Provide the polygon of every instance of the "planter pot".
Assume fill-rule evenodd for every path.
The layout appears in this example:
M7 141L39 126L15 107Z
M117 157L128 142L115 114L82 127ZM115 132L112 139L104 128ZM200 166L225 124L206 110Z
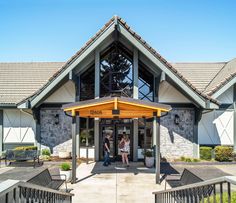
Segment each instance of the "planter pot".
M145 157L145 163L146 167L150 168L154 166L154 157Z
M70 179L71 181L72 174L72 170L64 171L60 170L60 173L61 179L65 180L63 179L67 180L66 181L67 183ZM65 178L66 175L66 179Z
M59 158L71 158L71 152L66 152L62 151L64 152L60 151L58 154Z

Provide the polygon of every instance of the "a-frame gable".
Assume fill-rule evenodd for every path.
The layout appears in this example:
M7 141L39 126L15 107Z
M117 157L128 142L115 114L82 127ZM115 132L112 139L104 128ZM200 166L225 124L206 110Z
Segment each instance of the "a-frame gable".
M28 98L23 102L19 103L18 107L21 108L27 107L28 101L30 101L30 106L31 108L37 105L53 88L56 85L68 75L87 55L93 51L111 34L116 30L130 42L135 47L167 75L190 97L200 106L203 108L218 108L218 104L216 100L214 100L196 89L194 86L175 69L162 57L136 33L130 29L130 27L120 17L114 16L96 35L87 42L85 46L81 48L79 52L78 52L57 72L45 86L29 98Z

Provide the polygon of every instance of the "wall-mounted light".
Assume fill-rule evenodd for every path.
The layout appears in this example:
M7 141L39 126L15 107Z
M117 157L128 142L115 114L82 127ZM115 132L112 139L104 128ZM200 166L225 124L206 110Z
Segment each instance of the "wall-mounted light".
M178 125L179 125L180 121L180 119L179 115L175 114L174 121L175 124Z
M57 114L54 116L55 120L55 125L58 125L59 123L59 114Z

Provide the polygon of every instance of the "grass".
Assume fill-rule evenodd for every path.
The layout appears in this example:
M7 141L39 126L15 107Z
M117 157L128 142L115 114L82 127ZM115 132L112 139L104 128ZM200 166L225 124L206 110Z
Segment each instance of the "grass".
M231 192L231 203L236 203L236 192L234 191L235 192ZM228 196L226 192L224 192L223 195L223 203L228 203ZM216 203L220 203L220 196L218 193L216 196ZM212 195L209 199L211 201L209 201L210 203L214 203L214 200ZM207 197L206 199L205 197L204 202L204 203L208 203Z

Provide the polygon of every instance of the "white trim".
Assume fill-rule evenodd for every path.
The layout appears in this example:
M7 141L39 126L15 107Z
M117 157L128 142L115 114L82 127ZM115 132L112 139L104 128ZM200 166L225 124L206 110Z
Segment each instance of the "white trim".
M236 83L236 77L235 77L232 79L224 85L222 86L224 87L222 87L213 94L212 93L212 98L216 99L218 97L222 94L229 88Z

